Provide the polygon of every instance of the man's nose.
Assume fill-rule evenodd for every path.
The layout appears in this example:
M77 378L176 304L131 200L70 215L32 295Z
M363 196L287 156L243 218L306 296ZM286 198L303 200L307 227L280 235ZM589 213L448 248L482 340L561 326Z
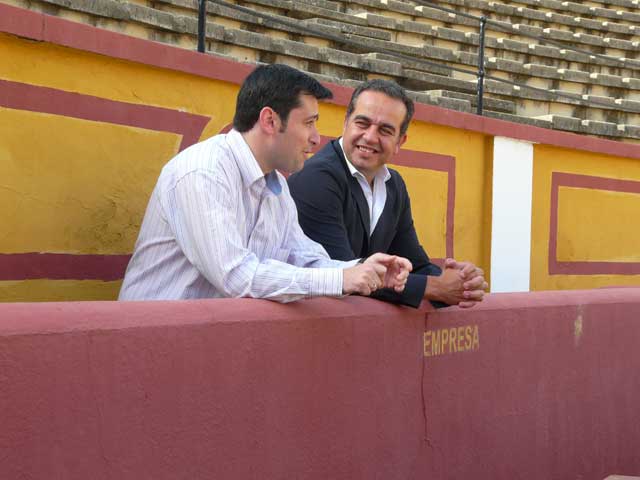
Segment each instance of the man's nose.
M370 125L364 132L363 137L365 141L370 142L372 143L376 141L377 137L377 130L375 125Z
M320 135L317 129L317 128L314 127L312 133L312 134L309 140L313 146L317 146L320 142Z

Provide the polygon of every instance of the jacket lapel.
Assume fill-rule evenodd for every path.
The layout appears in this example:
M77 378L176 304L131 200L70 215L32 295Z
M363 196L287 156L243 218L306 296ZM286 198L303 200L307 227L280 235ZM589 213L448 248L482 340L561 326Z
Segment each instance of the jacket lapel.
M397 219L394 217L398 214L396 210L397 194L393 178L391 178L385 183L386 193L387 193L384 208L374 230L370 240L370 248L371 252L386 252L391 242L391 238L387 238L395 232L394 225Z

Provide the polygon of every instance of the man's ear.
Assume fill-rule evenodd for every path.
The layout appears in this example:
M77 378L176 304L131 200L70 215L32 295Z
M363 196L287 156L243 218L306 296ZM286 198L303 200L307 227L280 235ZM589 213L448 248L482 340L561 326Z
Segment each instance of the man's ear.
M406 133L402 135L401 136L396 145L394 154L397 154L399 151L401 147L406 141L408 137Z
M272 108L267 106L263 108L260 112L258 121L260 128L264 133L269 134L273 134L279 131L280 127L280 119L278 115Z

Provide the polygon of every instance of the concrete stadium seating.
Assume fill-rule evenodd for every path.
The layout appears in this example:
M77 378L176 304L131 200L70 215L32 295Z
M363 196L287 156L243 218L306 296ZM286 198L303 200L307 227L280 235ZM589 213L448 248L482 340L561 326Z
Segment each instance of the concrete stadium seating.
M635 0L578 3L553 0L524 0L509 2L447 0L438 4L460 12L455 14L413 2L390 0L328 1L254 0L241 4L275 18L261 18L215 2L208 2L207 49L210 53L246 62L285 62L314 74L320 79L351 86L365 79L380 77L394 79L409 89L418 101L467 112L475 112L478 35L478 22L461 14L485 15L499 24L503 29L488 24L484 65L488 75L517 83L521 88L489 78L485 82L485 115L551 128L640 143L640 53L638 24L640 16ZM197 26L197 0L168 0L131 2L110 0L7 0L14 4L93 24L97 26L188 48L195 49ZM584 51L577 52L547 42L559 41ZM433 62L464 69L471 73L452 71ZM340 42L340 37L358 44ZM397 58L398 53L412 58Z

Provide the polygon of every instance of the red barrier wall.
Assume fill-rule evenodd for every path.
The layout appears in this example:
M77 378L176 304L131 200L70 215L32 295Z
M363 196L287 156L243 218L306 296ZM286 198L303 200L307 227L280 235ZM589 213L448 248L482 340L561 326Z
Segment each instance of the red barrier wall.
M121 303L0 304L0 479L228 479L261 478L348 479L538 479L575 478L599 480L612 473L640 474L640 424L637 413L640 402L640 288L583 291L493 295L482 305L468 312L452 308L425 316L425 312L360 298L312 300L285 305L250 299L177 302Z

